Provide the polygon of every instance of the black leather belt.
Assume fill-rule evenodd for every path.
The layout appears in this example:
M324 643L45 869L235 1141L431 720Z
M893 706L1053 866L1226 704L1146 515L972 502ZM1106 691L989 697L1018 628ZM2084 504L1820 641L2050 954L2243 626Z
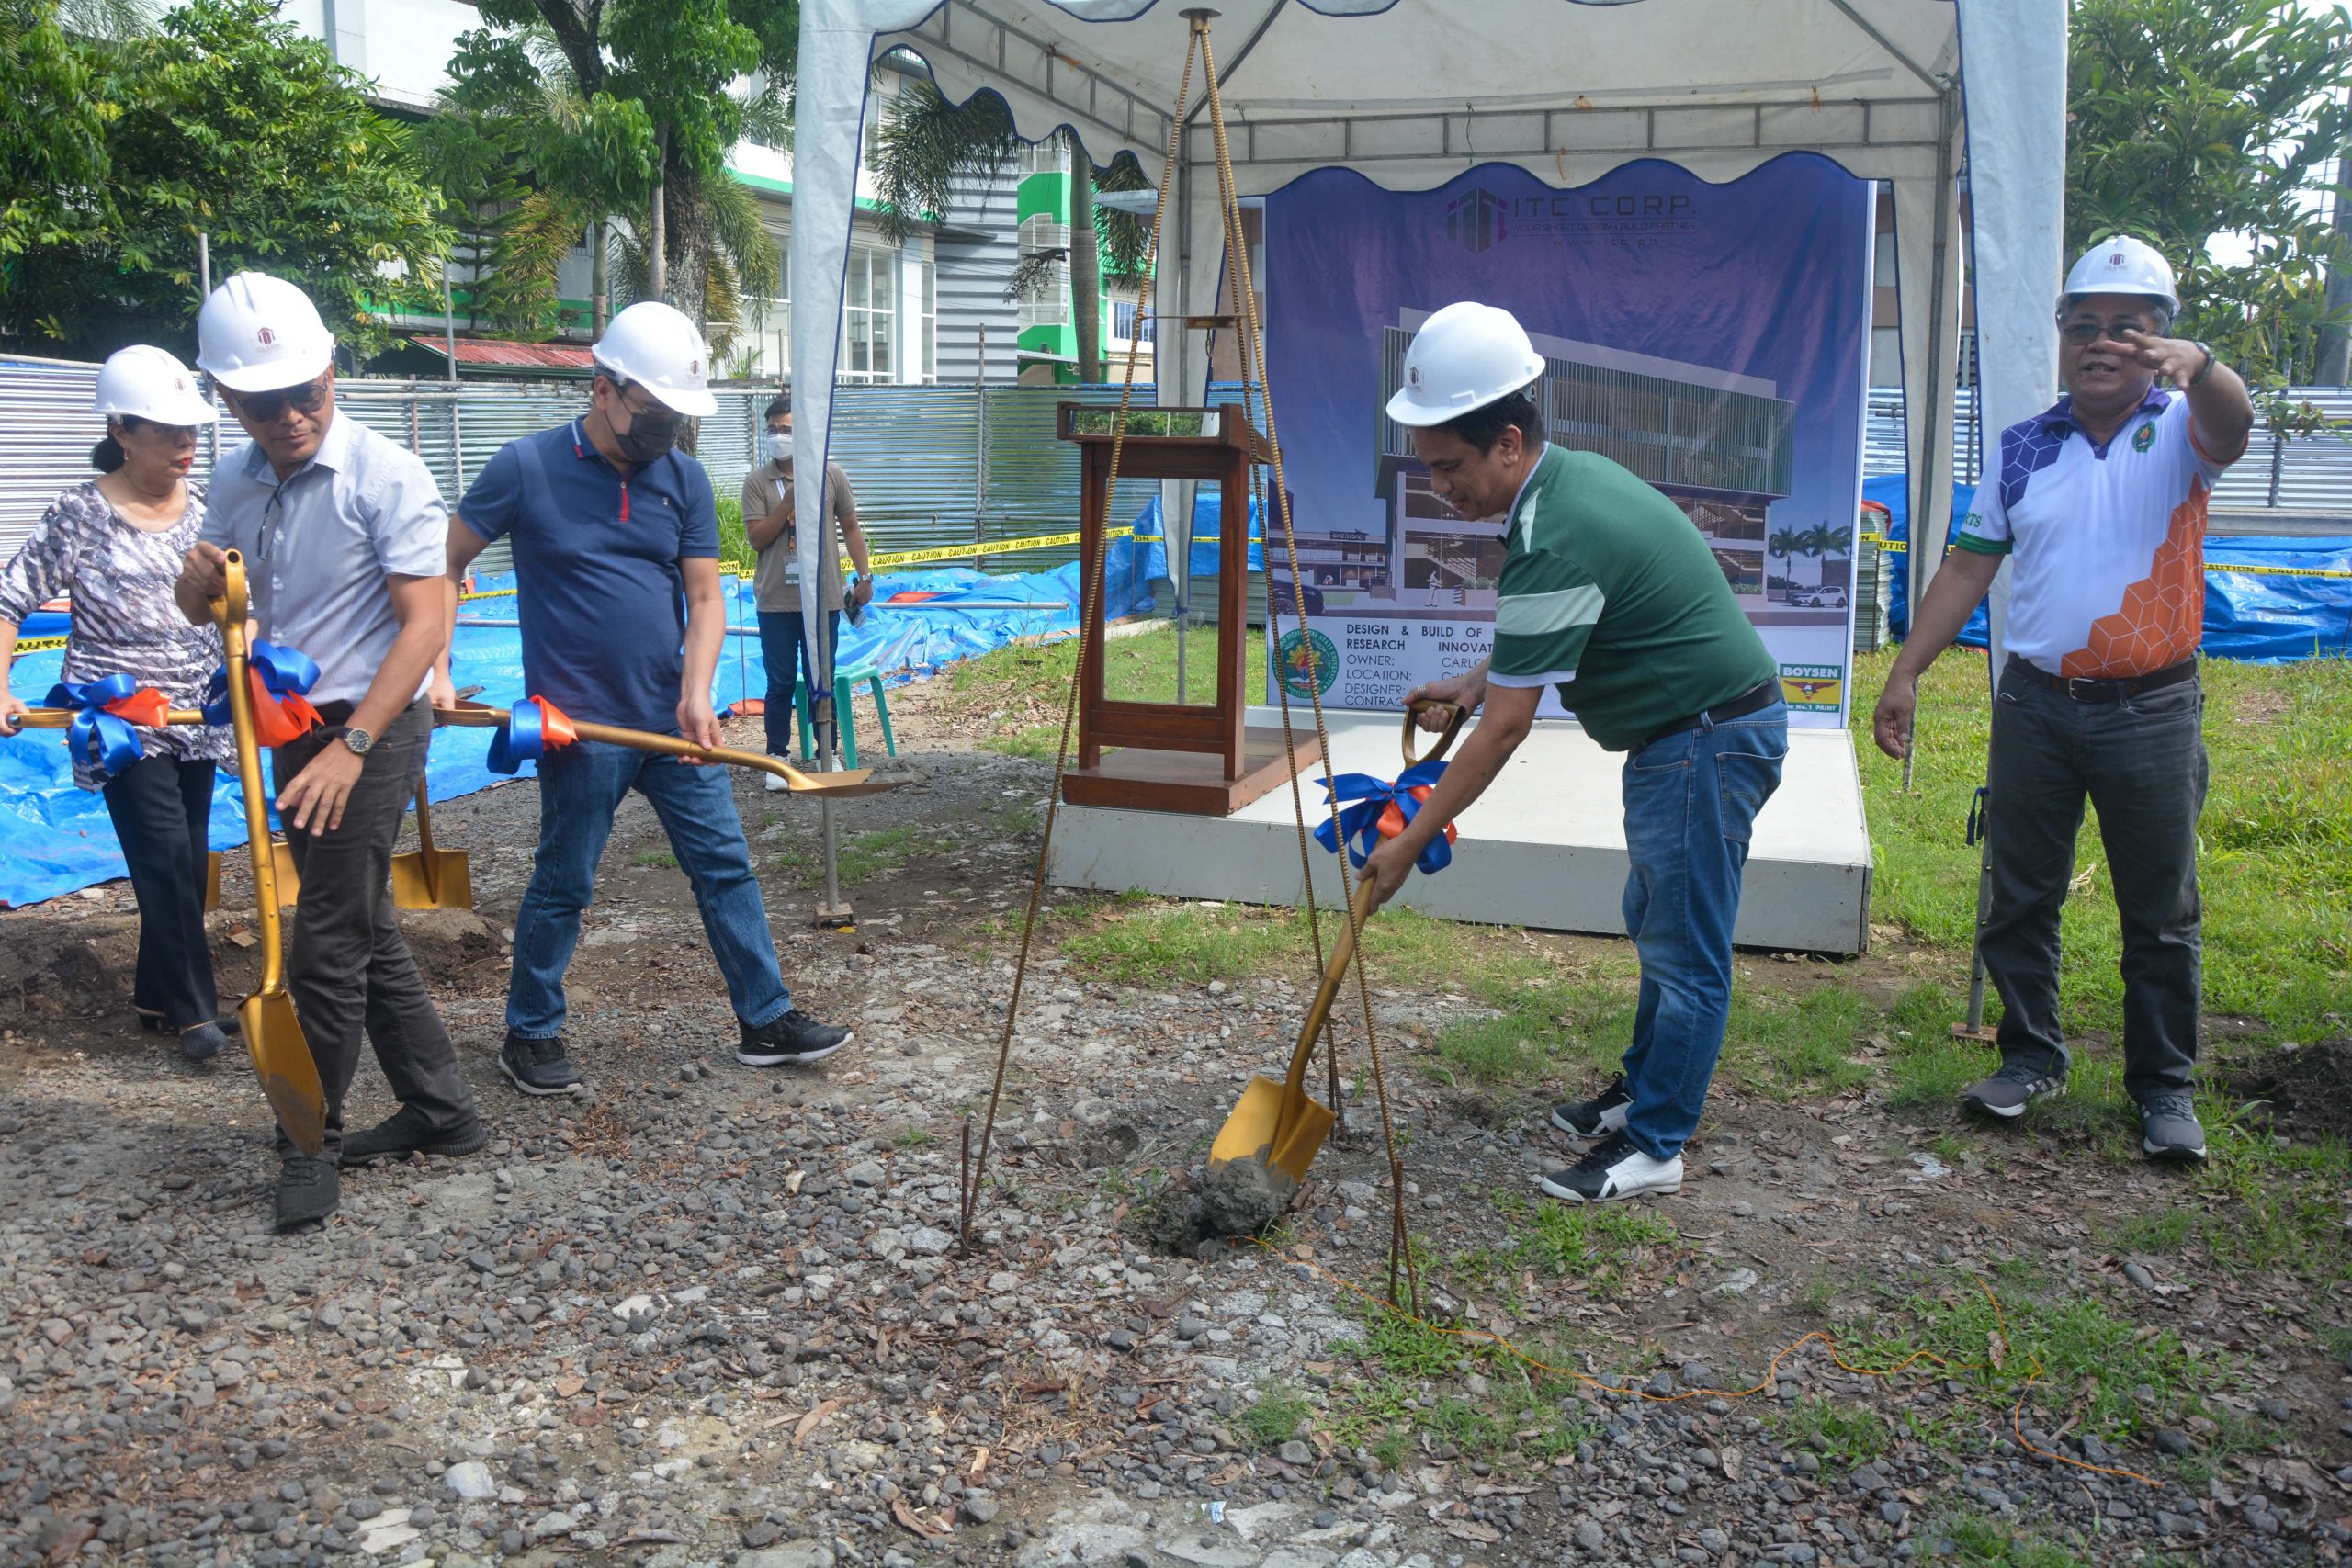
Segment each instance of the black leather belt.
M2010 661L2030 682L2061 693L2075 701L2089 703L2111 703L2192 680L2198 673L2197 660L2193 658L2144 675L2115 679L2057 676L2050 673L2021 657Z
M1645 747L1675 735L1701 728L1702 722L1720 725L1761 710L1781 698L1781 683L1776 677L1770 678L1746 692L1709 709L1658 730L1641 744Z

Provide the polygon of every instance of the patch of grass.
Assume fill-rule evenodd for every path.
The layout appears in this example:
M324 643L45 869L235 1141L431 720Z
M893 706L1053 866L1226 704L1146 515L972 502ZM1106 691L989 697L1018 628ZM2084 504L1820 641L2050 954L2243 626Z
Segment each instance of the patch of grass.
M903 826L841 835L837 841L836 876L844 888L897 872L916 858L931 840L931 831L921 825ZM821 886L823 879L821 846L813 843L783 849L770 859L770 867L789 876L796 886L806 889Z
M1260 1399L1238 1413L1235 1423L1242 1434L1261 1448L1272 1449L1295 1438L1315 1412L1312 1404L1296 1390L1283 1384L1271 1384L1264 1389Z
M675 869L678 864L675 855L668 850L645 850L638 852L635 857L635 863L641 868L658 868Z
M2188 1209L2175 1207L2150 1213L2126 1216L2112 1223L2105 1229L2109 1245L2119 1251L2148 1253L2168 1253L2180 1251L2188 1246L2197 1232L2197 1216Z
M718 526L720 568L725 572L752 573L756 564L756 553L749 546L739 496L720 495L716 498Z
M1498 1195L1498 1209L1529 1220L1524 1228L1515 1226L1502 1245L1461 1253L1444 1265L1444 1272L1467 1290L1493 1289L1513 1297L1515 1280L1524 1272L1549 1279L1569 1277L1582 1280L1594 1296L1605 1298L1617 1292L1627 1271L1649 1258L1654 1250L1677 1239L1670 1223L1623 1208L1592 1209L1548 1203L1530 1213L1514 1193Z
M1950 1109L1969 1085L1989 1075L1999 1064L1994 1047L1951 1037L1951 1025L1963 1021L1967 957L1965 949L1958 957L1961 988L1930 983L1913 986L1899 997L1884 1021L1891 1047L1887 1063L1891 1078L1887 1097L1893 1106Z
M1936 1374L1975 1385L2005 1403L2026 1398L2026 1424L2052 1427L2076 1416L2081 1429L2117 1445L2134 1442L2157 1425L2180 1426L2192 1415L2209 1415L2205 1397L2222 1384L2231 1369L2216 1357L2190 1357L2175 1331L2117 1315L2094 1296L2048 1287L2029 1268L2013 1264L1991 1282L1991 1296L1973 1278L1945 1273L1910 1291L1878 1325L1878 1337L1857 1363L1889 1368L1917 1351L1942 1359Z
M1827 1462L1849 1471L1887 1452L1892 1444L1892 1433L1885 1419L1869 1405L1850 1401L1822 1398L1801 1399L1780 1421L1790 1441L1810 1447Z
M1789 1097L1800 1093L1836 1094L1860 1086L1873 1076L1870 1064L1854 1059L1855 1049L1874 1021L1874 1012L1857 993L1833 980L1793 994L1764 990L1752 984L1735 984L1722 1066L1745 1083Z
M1050 759L1059 743L1067 690L1077 662L1076 637L1041 647L1011 646L951 666L940 698L947 716L983 722L989 727L979 744L991 750L1035 759ZM1177 637L1172 622L1150 631L1107 639L1103 645L1105 692L1114 700L1176 703ZM1216 631L1212 626L1187 631L1185 702L1203 705L1214 700ZM1245 694L1261 691L1266 660L1263 629L1250 630L1244 653Z
M1989 1568L2088 1568L2094 1560L2029 1531L2020 1531L2015 1523L1975 1513L1944 1518L1926 1532L1930 1540L1939 1536L1952 1542L1955 1550L1950 1561Z

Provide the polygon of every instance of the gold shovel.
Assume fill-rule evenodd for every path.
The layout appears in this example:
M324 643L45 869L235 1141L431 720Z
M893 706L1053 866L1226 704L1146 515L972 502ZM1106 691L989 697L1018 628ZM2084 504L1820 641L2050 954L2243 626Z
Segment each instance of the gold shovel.
M1254 1076L1212 1145L1208 1164L1212 1173L1236 1161L1250 1160L1263 1165L1276 1196L1283 1204L1306 1176L1333 1124L1335 1115L1305 1089L1305 1073L1356 945L1357 932L1374 910L1373 886L1367 879L1359 883L1349 919L1324 970L1318 988L1295 1044L1285 1079L1278 1082L1262 1075ZM1452 748L1469 713L1457 705L1424 699L1407 705L1401 750L1408 766L1442 757ZM1452 719L1427 757L1414 754L1415 713L1433 706L1452 709Z
M876 779L872 768L808 774L775 757L732 749L706 747L676 737L571 719L570 728L580 739L619 745L645 751L752 769L783 777L795 794L810 794L840 798L883 793L899 787L902 781ZM435 725L495 728L508 723L510 711L463 701L455 706L435 709Z
M1307 1172L1333 1124L1334 1113L1306 1092L1304 1080L1317 1036L1321 1032L1356 945L1356 931L1373 911L1374 886L1367 879L1359 884L1349 921L1340 934L1295 1047L1284 1081L1255 1075L1212 1145L1208 1164L1212 1173L1234 1161L1251 1160L1263 1165L1277 1197L1283 1204Z
M244 570L239 551L226 553L226 593L211 604L222 634L229 695L255 888L263 971L259 990L245 998L237 1010L243 1035L265 1094L288 1138L303 1153L315 1156L324 1152L323 1086L287 988L275 870L248 671L246 637L247 600Z
M463 850L437 850L433 840L426 784L421 778L413 799L419 842L418 850L395 855L390 867L395 908L406 909L470 909L474 907L469 857Z

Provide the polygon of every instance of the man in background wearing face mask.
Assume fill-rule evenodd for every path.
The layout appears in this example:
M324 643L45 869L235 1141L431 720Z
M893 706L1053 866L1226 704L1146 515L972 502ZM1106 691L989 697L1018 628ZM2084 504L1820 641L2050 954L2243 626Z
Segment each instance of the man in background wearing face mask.
M713 489L701 463L673 448L684 418L712 414L704 339L689 320L669 305L647 300L616 314L595 348L591 412L565 425L508 444L485 467L452 518L446 558L451 594L480 550L500 536L512 540L526 689L574 719L680 736L708 747L723 744L710 694L726 626ZM540 759L541 833L533 877L517 911L502 1072L525 1094L565 1094L582 1080L566 1053L563 981L616 808L633 787L652 803L695 897L740 1025L736 1061L754 1066L819 1060L848 1043L849 1031L822 1024L790 1005L726 769L578 739ZM435 681L435 701L449 697L446 673Z
M765 716L767 750L774 756L790 756L794 689L798 681L809 679L813 660L799 580L792 479L794 457L789 394L774 399L765 412L764 461L746 474L741 498L747 539L758 556L755 582L761 649L768 677ZM873 595L870 559L848 478L839 465L826 463L826 496L832 525L819 554L824 562L822 605L828 615L828 646L838 652L841 611L845 604L862 607ZM844 587L839 558L844 545L855 568L856 579ZM784 780L770 774L767 786L772 791L787 789Z

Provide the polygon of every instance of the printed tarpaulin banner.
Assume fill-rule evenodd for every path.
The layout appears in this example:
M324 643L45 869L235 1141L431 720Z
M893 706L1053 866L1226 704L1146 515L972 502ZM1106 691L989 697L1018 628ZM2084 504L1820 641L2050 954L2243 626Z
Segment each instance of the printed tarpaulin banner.
M1268 675L1341 707L1394 707L1416 683L1474 668L1489 651L1506 519L1464 520L1439 500L1405 430L1382 412L1402 378L1405 350L1430 312L1462 299L1510 309L1546 362L1537 398L1550 440L1613 458L1669 497L1707 543L1739 604L1778 662L1795 723L1838 727L1846 717L1871 303L1871 187L1818 154L1791 153L1723 186L1656 160L1626 164L1589 186L1559 190L1516 168L1485 164L1430 192L1385 192L1349 169L1317 169L1267 198L1265 222L1269 380L1277 389L1301 570L1295 602L1279 553L1271 590L1280 603L1303 603L1306 626L1285 631Z

